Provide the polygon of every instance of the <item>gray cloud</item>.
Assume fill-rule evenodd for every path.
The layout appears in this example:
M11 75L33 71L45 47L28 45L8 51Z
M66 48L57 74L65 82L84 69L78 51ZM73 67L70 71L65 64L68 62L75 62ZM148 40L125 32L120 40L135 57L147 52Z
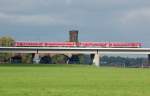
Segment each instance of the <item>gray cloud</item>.
M150 22L150 6L149 8L147 7L145 8L138 9L134 10L131 10L124 15L121 19L121 21L123 24L130 25L134 24L142 26L144 23L147 24L149 24Z
M55 40L62 41L66 40L68 34L68 30L73 29L80 29L80 40L85 41L135 41L144 42L146 46L148 45L150 32L149 33L150 15L150 0L0 0L0 35L12 35L18 40L35 40L39 37L43 39L40 40L50 41ZM36 35L34 34L39 33Z
M59 24L66 25L68 23L66 19L65 21L65 18L57 16L41 15L43 14L37 15L38 14L32 15L26 15L10 14L0 13L0 19L1 23L0 21L1 24L8 23L9 25L13 24L11 25L21 25L19 24L34 26L40 26L55 25Z

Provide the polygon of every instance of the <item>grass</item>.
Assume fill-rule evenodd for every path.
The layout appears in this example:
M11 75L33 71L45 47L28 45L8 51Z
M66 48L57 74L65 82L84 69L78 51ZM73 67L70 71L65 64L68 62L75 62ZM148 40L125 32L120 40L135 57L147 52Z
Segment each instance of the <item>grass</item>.
M81 65L29 65L23 64L25 65L0 65L0 96L149 96L150 94L150 71L149 69L135 68L104 68L106 67L98 68L93 66Z

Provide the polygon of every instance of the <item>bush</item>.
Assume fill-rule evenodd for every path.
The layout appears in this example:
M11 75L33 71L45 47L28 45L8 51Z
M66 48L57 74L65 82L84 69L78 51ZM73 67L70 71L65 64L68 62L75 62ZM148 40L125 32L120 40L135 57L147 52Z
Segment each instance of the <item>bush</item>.
M52 63L55 64L66 64L68 59L68 57L62 54L58 54L60 55L54 55L52 58Z

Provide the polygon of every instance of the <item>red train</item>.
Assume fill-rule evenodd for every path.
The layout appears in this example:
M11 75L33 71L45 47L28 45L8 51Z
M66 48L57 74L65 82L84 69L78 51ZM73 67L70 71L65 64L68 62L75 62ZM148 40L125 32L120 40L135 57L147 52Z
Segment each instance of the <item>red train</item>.
M143 45L141 43L137 42L22 42L19 41L15 42L15 47L93 47L108 48L139 48Z

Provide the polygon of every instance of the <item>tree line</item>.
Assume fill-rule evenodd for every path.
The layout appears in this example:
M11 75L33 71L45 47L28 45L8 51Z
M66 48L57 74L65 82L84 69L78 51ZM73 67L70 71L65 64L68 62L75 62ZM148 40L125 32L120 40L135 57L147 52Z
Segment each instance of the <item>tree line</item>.
M126 67L136 67L149 66L148 63L148 62L147 58L142 57L132 58L127 57L113 56L103 56L101 59L101 65L106 66L111 66Z

